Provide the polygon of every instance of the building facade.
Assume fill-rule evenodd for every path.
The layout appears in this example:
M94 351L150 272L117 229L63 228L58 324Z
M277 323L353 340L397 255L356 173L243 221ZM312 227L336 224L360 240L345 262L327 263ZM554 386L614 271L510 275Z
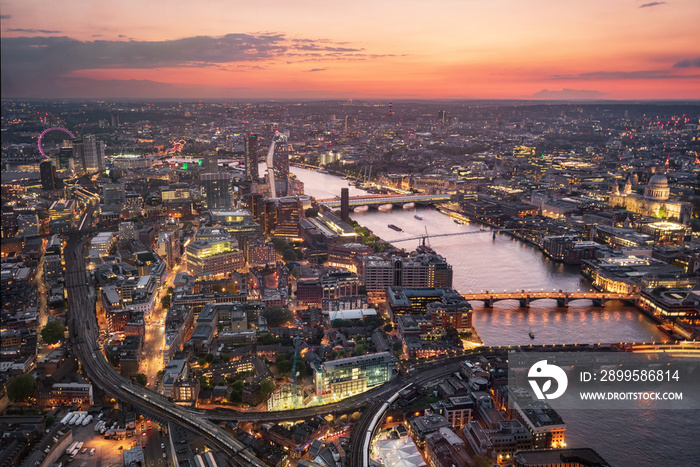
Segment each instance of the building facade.
M317 395L330 400L348 397L363 392L367 389L391 380L396 363L395 357L386 351L379 353L346 358L314 364L314 379Z
M208 274L215 275L231 273L243 269L245 265L245 259L242 251L234 247L230 239L221 239L215 239L197 240L189 244L186 249L187 269L188 273L194 276Z
M365 257L363 263L363 281L368 293L383 294L387 288L395 286L411 288L432 287L452 287L452 267L440 255L424 254L406 258L398 256L390 258L380 258L372 256Z
M621 193L616 183L608 199L608 204L612 206L620 206L629 211L652 217L657 217L676 221L685 224L690 220L692 209L692 203L670 200L670 189L667 177L662 174L657 174L652 176L644 190L644 196L632 192L632 181L630 177Z

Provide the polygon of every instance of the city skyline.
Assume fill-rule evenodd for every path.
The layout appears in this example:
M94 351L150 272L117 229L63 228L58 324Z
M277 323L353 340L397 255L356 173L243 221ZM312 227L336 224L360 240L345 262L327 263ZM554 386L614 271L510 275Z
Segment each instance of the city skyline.
M73 1L44 5L37 2L4 1L2 11L2 97L91 98L197 98L448 99L639 100L700 99L700 36L694 22L700 15L700 4L693 2L589 2L582 6L564 2L505 2L498 4L440 2L436 4L355 2L346 6L316 2L219 5L211 2L191 9L188 1L175 8L163 2L82 5Z

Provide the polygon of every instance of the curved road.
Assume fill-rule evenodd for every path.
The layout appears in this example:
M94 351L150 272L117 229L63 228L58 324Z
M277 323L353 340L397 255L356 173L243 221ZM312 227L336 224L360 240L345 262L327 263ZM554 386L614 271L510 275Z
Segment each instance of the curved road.
M65 251L66 269L65 278L70 312L69 317L69 335L75 351L91 381L111 396L167 420L179 423L206 438L210 444L225 453L239 465L265 466L246 447L225 430L208 420L233 421L245 420L258 421L274 421L299 420L338 411L347 411L357 409L369 401L386 398L408 382L426 382L432 379L439 379L454 371L461 357L456 358L453 363L437 367L426 365L427 369L408 376L402 376L393 381L366 392L339 402L316 407L278 412L246 412L229 409L211 410L200 410L184 408L143 387L132 383L117 373L104 357L96 342L98 330L95 313L95 293L89 282L83 257L83 249L88 240L88 235L75 234L70 238Z
M65 251L66 268L65 281L68 294L70 338L76 353L91 380L111 396L140 408L164 419L178 423L205 437L211 445L225 453L238 465L265 466L246 447L225 430L210 421L244 421L271 422L302 420L313 416L358 409L368 403L383 402L405 385L411 383L425 384L431 382L437 382L456 370L466 354L436 362L432 362L417 366L412 374L400 376L392 381L350 398L337 402L315 407L277 412L251 412L228 409L201 410L184 408L143 387L132 383L117 373L105 359L96 342L98 328L95 313L95 294L86 272L83 256L83 249L89 238L86 234L77 233L71 236ZM493 354L507 349L476 348L471 353ZM361 443L352 443L351 459L359 459L357 449L361 449ZM358 424L358 436L362 431L363 417Z
M239 466L266 466L248 451L245 446L226 431L218 426L142 387L132 383L117 373L105 359L96 343L97 329L94 288L90 287L83 258L83 248L88 240L87 236L73 235L69 241L65 251L66 268L65 281L67 290L70 313L69 318L69 334L74 349L91 381L113 397L149 412L165 420L176 422L205 437L210 444L223 452Z

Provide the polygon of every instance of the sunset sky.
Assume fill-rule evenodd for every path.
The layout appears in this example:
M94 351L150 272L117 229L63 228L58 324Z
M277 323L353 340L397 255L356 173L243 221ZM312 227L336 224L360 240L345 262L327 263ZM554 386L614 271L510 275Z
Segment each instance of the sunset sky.
M208 0L159 0L77 1L1 0L1 97L262 98L342 98L591 99L700 99L700 0L657 2L629 0L434 0L372 1L260 0L254 1Z

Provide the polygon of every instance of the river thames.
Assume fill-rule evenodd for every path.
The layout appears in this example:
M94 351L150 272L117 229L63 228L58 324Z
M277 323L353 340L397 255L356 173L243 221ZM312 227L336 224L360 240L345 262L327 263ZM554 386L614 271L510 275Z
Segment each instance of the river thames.
M461 292L477 291L562 290L567 291L590 290L590 284L579 274L577 266L567 266L551 261L537 248L504 234L497 234L495 240L491 232L479 232L484 226L476 224L461 225L434 209L422 208L408 210L396 209L390 212L371 211L350 214L353 219L386 241L399 240L429 234L467 232L477 232L467 235L433 238L428 243L453 266L453 287ZM497 302L493 308L486 308L474 301L474 327L486 345L544 344L567 343L659 342L667 340L653 322L636 309L617 302L608 303L603 307L593 307L586 301L572 302L568 308L559 308L551 299L532 302L530 309L520 308L517 302ZM569 447L592 447L613 465L646 467L699 465L700 451L696 434L700 427L700 411L648 410L622 410L612 411L570 410L560 412L567 425L566 439ZM341 188L348 187L347 181L336 176L294 167L290 170L304 183L306 194L319 199L339 196ZM394 243L398 247L413 250L418 244L417 240ZM365 194L361 189L350 187L350 196ZM397 232L389 228L388 223L402 228L404 232ZM529 332L536 334L534 341L529 338ZM261 163L261 174L267 168Z

